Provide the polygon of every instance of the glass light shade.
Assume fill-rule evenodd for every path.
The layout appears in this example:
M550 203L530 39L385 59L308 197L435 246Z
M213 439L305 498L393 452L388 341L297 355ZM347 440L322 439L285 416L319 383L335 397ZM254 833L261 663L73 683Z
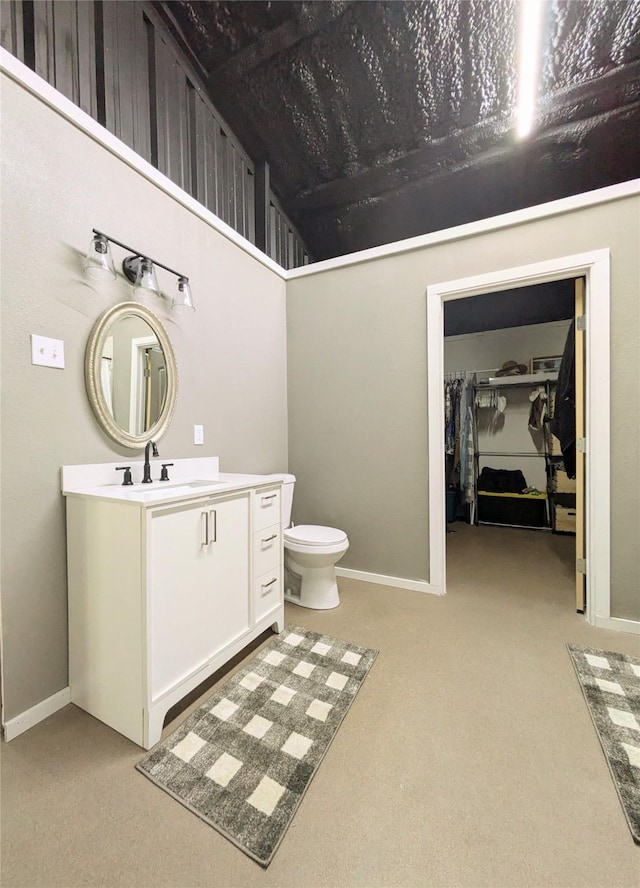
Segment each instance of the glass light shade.
M83 269L87 276L95 280L113 280L117 277L111 254L109 242L107 238L101 235L94 235L91 241Z
M138 266L134 290L135 295L142 297L149 292L155 293L158 296L162 296L156 279L155 270L152 262L144 257L140 257L138 261Z
M177 310L189 309L195 311L195 308L188 278L183 277L178 277L177 288L172 300L171 308Z

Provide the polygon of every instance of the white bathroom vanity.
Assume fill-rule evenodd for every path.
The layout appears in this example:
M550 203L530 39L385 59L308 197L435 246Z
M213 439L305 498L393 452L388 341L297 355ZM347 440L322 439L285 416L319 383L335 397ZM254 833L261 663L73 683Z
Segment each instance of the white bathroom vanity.
M123 486L117 463L62 468L62 491L66 498L69 611L69 677L72 702L146 749L159 741L166 712L267 628L283 629L283 560L281 490L283 476L219 474L218 459L174 460L171 481ZM142 476L138 463L132 465L134 479Z

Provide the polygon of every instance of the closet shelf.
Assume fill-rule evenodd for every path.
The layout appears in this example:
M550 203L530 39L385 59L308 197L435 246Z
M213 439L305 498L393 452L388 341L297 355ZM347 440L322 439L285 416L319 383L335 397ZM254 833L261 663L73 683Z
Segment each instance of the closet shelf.
M540 373L498 377L490 377L485 380L480 380L476 382L476 388L494 388L506 386L529 386L536 385L548 382L555 383L558 378L557 374L542 372Z
M509 498L521 500L523 499L540 500L546 500L548 497L546 492L540 492L536 494L532 493L519 493L499 492L479 490L478 492L478 496Z

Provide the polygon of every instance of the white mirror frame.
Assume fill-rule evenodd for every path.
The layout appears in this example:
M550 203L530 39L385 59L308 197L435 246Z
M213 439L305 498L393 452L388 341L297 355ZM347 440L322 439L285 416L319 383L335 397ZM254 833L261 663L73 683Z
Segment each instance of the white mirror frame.
M174 352L167 334L157 316L147 308L137 303L129 302L119 304L103 313L94 326L89 337L85 354L85 380L88 398L99 425L106 434L120 445L133 449L142 449L149 440L157 441L166 430L173 416L177 397L178 385L178 373ZM142 436L134 436L123 430L115 421L105 399L101 381L101 361L106 340L114 323L128 317L136 317L145 321L153 331L165 356L167 371L167 389L164 405L158 420Z

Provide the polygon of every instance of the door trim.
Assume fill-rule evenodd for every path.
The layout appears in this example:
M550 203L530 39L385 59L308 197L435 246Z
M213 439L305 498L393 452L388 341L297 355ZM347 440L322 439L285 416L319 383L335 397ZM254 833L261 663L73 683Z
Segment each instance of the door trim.
M575 550L576 562L575 581L576 609L578 613L586 613L586 584L585 575L578 568L578 560L586 561L585 532L585 499L586 477L585 473L586 455L577 445L579 439L586 438L585 419L586 400L585 395L585 343L586 333L580 329L578 319L581 315L586 318L585 287L583 278L577 278L574 282L574 363L575 435L576 439L575 456L576 482L575 486L576 524Z
M603 249L427 286L428 434L429 484L429 583L441 594L446 594L446 512L445 503L443 354L444 332L444 302L486 293L581 276L585 277L585 300L587 321L585 387L587 453L585 515L587 572L586 585L586 620L593 624L610 618L610 277L610 250Z

